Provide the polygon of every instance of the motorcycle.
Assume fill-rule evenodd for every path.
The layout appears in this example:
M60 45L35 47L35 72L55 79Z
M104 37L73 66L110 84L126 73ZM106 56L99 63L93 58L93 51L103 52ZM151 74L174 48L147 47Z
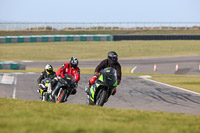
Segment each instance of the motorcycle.
M41 84L39 84L40 89L41 99L43 101L51 101L52 97L51 99L51 91L52 93L51 85L51 81L53 81L49 78L46 78L42 80Z
M108 99L112 93L115 87L117 87L117 77L116 70L113 68L110 67L103 69L100 74L98 78L95 82L89 89L89 95L87 95L86 105L87 104L92 105L103 106L108 100Z
M55 88L52 93L52 96L54 100L54 102L59 103L66 102L73 89L75 89L77 85L75 81L74 82L75 78L73 75L69 74L65 74L63 78L60 77L58 80L58 82Z

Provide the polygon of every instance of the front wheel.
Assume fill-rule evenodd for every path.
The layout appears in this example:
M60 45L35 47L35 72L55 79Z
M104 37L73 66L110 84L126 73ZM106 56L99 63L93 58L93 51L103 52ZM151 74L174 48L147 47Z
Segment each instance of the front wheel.
M100 90L97 96L96 103L96 105L101 106L105 105L104 104L107 100L108 96L108 92L105 90Z
M61 87L58 94L55 98L55 102L57 103L61 103L64 102L65 97L66 93L66 90L63 90Z

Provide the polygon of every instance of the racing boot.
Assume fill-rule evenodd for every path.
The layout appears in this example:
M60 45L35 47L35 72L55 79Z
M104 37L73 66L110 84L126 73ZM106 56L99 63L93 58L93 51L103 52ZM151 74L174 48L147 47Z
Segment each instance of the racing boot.
M75 95L77 91L78 90L74 89L71 91L71 95Z
M111 95L115 95L117 90L116 91L116 86L113 90Z
M85 86L85 91L88 96L89 94L89 90L90 86Z
M37 89L37 92L40 93L40 89Z

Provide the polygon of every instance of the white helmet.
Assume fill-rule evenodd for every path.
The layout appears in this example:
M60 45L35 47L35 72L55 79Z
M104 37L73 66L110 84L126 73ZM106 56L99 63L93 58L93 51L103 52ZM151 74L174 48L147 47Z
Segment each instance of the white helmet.
M49 64L48 63L45 67L45 69L47 73L47 74L51 74L53 71L53 67Z
M69 60L71 67L76 68L77 67L79 62L77 58L78 57L71 57L70 62Z

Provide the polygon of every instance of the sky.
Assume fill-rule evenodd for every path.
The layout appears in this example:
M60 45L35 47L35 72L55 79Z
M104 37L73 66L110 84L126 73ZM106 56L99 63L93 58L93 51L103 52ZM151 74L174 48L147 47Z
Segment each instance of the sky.
M0 22L200 22L200 0L0 0Z

